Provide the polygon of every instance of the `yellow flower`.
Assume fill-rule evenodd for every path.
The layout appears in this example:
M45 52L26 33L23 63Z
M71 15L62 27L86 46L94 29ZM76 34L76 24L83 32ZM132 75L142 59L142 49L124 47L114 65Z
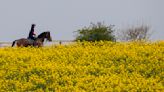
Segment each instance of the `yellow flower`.
M130 92L139 91L163 91L164 89L163 81L164 69L164 42L157 42L151 43L141 42L125 42L127 43L119 42L119 43L104 41L106 42L100 41L102 42L89 43L91 42L78 42L73 44L67 45L55 45L47 47L37 48L30 47L24 48L0 48L0 91L34 91L43 92L47 91L55 92L53 91L61 92L65 91L76 92L96 91L97 92L102 91L106 92L115 91L132 91Z

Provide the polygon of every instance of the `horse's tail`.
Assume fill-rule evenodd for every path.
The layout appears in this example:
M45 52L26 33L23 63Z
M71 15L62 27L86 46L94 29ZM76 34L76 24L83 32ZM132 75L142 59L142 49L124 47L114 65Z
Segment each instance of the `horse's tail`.
M13 47L15 45L16 41L17 40L13 41L12 46Z

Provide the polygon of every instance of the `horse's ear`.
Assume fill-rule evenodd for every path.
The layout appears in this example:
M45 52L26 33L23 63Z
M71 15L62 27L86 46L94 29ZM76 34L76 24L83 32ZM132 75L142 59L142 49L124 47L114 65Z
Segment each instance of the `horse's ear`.
M50 31L47 31L46 34L46 36L50 36Z
M48 34L50 34L50 31L47 31Z

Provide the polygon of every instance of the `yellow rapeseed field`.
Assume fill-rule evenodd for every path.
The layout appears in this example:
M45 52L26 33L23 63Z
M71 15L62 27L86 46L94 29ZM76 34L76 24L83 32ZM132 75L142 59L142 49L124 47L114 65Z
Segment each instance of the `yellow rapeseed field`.
M108 92L112 91L119 92L117 91L125 92L129 91L134 92L136 91L141 92L145 91L148 92L155 91L164 92L164 42L155 42L151 43L145 42L99 42L92 43L86 42L78 43L67 45L56 45L48 47L36 48L31 47L25 48L20 48L16 47L12 48L11 47L5 48L0 48L0 92L6 92L10 91L21 92L25 91L46 92L93 92Z

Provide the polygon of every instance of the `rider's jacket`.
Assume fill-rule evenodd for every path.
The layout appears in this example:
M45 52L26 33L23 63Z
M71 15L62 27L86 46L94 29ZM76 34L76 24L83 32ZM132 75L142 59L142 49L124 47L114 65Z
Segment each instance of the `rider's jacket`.
M34 28L35 26L33 24L29 33L28 39L29 39L35 40L36 36L35 38L36 34L34 32Z

